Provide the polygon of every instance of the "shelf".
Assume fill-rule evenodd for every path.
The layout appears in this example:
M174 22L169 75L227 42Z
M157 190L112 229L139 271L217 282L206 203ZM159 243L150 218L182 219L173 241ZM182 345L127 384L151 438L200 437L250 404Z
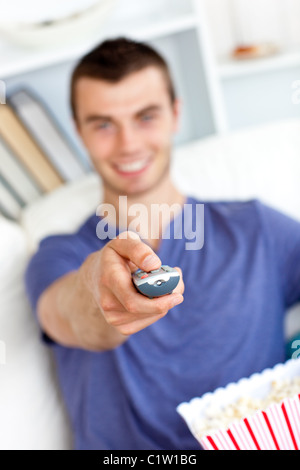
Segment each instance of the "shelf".
M64 47L60 47L40 49L23 48L4 41L0 41L0 55L1 59L0 70L0 79L4 79L24 73L65 62L75 60L84 54L102 40L107 37L112 37L122 35L126 35L141 40L154 40L168 35L177 34L197 27L197 21L194 14L189 13L182 16L177 16L168 20L162 19L149 24L149 22L142 24L136 20L135 24L127 23L125 25L115 24L102 30L101 36L78 44L68 45Z
M241 77L245 77L250 75L279 70L296 67L300 67L300 54L299 49L295 50L290 50L271 56L257 59L241 60L239 61L231 59L226 59L219 62L218 70L219 76L222 80L227 80Z
M150 40L157 39L161 37L168 36L174 34L178 34L194 28L198 28L197 21L194 14L190 14L180 18L175 18L164 23L164 22L161 23L159 22L155 25L137 29L131 33L134 35L134 36L142 40Z

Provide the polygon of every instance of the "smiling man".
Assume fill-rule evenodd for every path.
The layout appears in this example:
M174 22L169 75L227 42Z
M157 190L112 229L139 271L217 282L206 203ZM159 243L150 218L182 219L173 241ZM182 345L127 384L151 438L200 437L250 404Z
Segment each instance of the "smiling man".
M98 217L93 213L75 234L51 236L43 239L25 274L28 295L46 341L53 348L62 389L74 432L74 448L79 449L133 450L185 449L196 450L199 446L176 411L178 404L283 361L285 357L283 322L286 309L300 300L300 227L298 223L255 200L242 202L205 202L205 245L195 251L186 249L189 234L186 230L179 238L176 228L178 220L192 230L195 214L199 201L180 192L173 183L170 174L173 135L178 128L179 106L166 62L155 50L145 44L122 38L103 42L80 61L73 72L71 87L71 104L77 129L103 185L103 203L114 207L118 220L123 217L130 221L130 209L136 204L144 204L150 236L142 240L134 233L116 227L117 236L109 241L97 236ZM135 291L130 274L138 268L148 271L156 270L162 263L177 267L182 278L172 294L152 299L147 298ZM153 205L163 203L170 207L176 204L178 209L168 226L149 216ZM126 197L127 205L119 206L120 196ZM170 229L170 237L163 238L166 229ZM159 233L158 239L151 236L154 231Z
M76 120L78 130L95 166L104 183L106 194L105 200L109 199L112 194L126 194L133 197L153 189L164 188L163 183L169 179L169 172L171 148L170 139L177 125L178 109L178 102L171 103L161 71L153 66L149 66L143 70L138 71L123 79L120 83L113 85L104 81L82 77L75 86L75 93L77 105Z

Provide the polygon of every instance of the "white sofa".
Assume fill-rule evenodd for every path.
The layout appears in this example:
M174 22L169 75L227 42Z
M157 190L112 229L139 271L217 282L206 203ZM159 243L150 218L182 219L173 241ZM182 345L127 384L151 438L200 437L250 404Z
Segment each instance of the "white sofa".
M42 238L51 233L74 231L84 219L94 212L101 199L101 187L97 176L91 173L81 180L62 187L23 209L19 222L14 223L0 217L0 400L0 449L72 449L72 440L69 425L56 379L51 351L41 344L38 331L25 294L23 279L26 263ZM203 200L221 200L258 198L270 205L300 220L300 119L264 125L254 129L248 129L222 137L212 137L180 147L174 152L172 172L176 184L185 192L196 196ZM288 311L285 336L289 337L300 330L300 306Z

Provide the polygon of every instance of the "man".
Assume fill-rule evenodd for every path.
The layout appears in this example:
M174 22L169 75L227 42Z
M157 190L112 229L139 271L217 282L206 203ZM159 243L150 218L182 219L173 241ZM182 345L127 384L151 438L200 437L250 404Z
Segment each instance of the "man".
M144 205L149 230L137 237L136 233L117 227L117 236L109 241L97 236L98 217L92 215L75 234L51 236L42 241L27 270L26 277L27 291L45 338L53 346L62 388L74 431L75 449L199 449L197 443L176 411L178 404L285 360L283 325L285 309L300 300L300 224L256 201L240 202L205 202L205 242L201 250L186 250L187 232L178 237L174 235L175 222L181 221L186 225L193 222L188 207L195 209L199 201L178 191L170 178L171 143L178 124L179 106L167 65L157 52L143 44L120 38L105 42L89 53L77 66L72 76L71 103L77 130L103 183L103 202L115 208L117 219L109 221L112 227L120 219L132 220L131 209L138 203ZM138 268L148 271L157 269L161 263L176 266L181 275L180 283L171 295L149 299L138 293L132 284L131 273ZM149 216L153 203L179 207L169 226ZM119 196L127 196L126 211L119 203ZM174 229L170 238L162 236L168 228ZM159 238L151 237L151 229L158 229Z

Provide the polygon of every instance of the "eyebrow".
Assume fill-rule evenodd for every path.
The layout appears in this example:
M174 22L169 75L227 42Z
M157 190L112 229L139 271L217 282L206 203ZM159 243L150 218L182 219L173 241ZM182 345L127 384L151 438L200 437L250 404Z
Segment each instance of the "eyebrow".
M138 112L137 111L136 116L141 116L139 115L145 114L149 112L157 112L161 111L162 107L159 105L149 105Z
M113 117L108 115L92 114L90 115L89 115L85 118L84 123L86 124L98 121L112 121ZM150 112L158 112L162 109L160 105L150 105L138 111L135 115L137 117Z

